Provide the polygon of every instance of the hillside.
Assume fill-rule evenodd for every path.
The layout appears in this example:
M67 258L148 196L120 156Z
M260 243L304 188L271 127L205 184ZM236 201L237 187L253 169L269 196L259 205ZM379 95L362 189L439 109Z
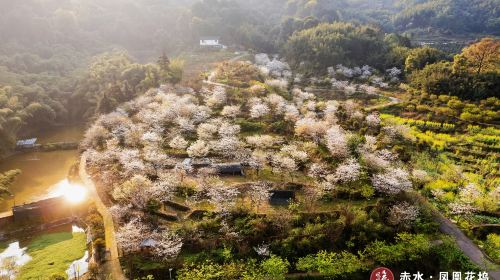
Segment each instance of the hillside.
M328 277L348 274L351 279L365 279L369 270L376 265L403 266L408 269L424 269L431 275L443 270L477 269L462 256L450 261L442 257L448 254L462 255L448 238L439 234L430 208L420 203L415 192L441 189L439 181L457 171L448 163L446 168L427 164L430 154L426 149L415 146L415 135L406 127L382 118L376 113L364 113L361 106L364 98L375 98L380 86L366 86L355 87L356 94L340 93L346 100L330 94L314 94L297 87L290 87L287 78L291 73L284 63L270 71L264 55L259 55L260 69L247 62L226 62L217 67L200 92L187 88L163 86L121 106L117 111L103 116L89 129L83 142L91 172L103 197L112 202L110 210L118 224L117 241L125 253L124 262L135 262L135 273L158 275L173 266L178 279L206 279L217 275L223 279L251 274L258 279L284 279L285 275L306 272ZM466 181L453 183L466 186L451 203L442 204L453 217L470 214L455 212L454 207L479 207L486 213L495 209L491 196L498 196L498 189L476 185L477 175L462 173ZM145 240L154 240L154 246L147 256L134 257ZM465 202L472 187L482 202ZM380 254L386 250L399 251L397 255ZM141 267L152 266L156 269L141 271ZM444 241L435 244L436 237Z

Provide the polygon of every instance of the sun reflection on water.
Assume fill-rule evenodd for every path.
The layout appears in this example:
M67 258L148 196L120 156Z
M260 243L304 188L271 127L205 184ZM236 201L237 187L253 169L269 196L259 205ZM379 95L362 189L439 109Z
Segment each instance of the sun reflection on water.
M50 194L51 197L63 196L68 201L75 204L80 203L86 200L87 196L87 189L83 186L78 184L70 183L66 178L55 185L54 190Z

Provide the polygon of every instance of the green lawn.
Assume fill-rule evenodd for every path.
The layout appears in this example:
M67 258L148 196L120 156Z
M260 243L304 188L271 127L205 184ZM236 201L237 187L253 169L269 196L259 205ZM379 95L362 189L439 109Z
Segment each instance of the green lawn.
M22 267L20 269L17 279L44 279L49 276L56 273L66 275L65 271L68 269L70 264L75 260L82 258L86 249L86 237L84 233L80 233L62 232L43 235L36 238L28 245L27 253L32 257L32 260Z

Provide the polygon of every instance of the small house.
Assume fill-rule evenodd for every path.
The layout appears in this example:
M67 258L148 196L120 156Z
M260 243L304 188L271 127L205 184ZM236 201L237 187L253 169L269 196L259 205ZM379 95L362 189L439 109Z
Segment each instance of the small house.
M19 149L31 149L35 147L36 145L37 138L32 138L30 139L18 140L16 143L16 148Z
M224 176L243 176L245 175L241 163L224 163L222 164L214 164L213 166L217 171L219 175Z
M203 47L222 48L226 48L226 46L225 46L220 43L220 38L218 37L212 36L209 36L205 37L200 37L200 46Z
M190 166L197 169L206 167L210 167L212 165L212 161L208 158L187 158L183 160L182 164L185 166Z
M209 36L205 36L207 37L201 37L200 40L200 46L219 46L219 37Z
M157 244L157 243L154 239L148 238L144 240L140 243L140 248L141 252L147 254L151 253L151 252Z

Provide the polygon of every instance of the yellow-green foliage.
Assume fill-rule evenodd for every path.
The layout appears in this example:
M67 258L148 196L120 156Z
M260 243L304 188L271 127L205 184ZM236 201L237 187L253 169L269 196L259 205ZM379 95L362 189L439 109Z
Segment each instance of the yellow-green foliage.
M488 235L486 240L484 243L484 248L487 254L496 262L500 262L500 235L492 233Z
M421 128L432 128L448 130L452 131L455 127L455 124L445 123L435 122L431 121L417 120L407 118L403 118L386 114L381 114L381 119L384 120L392 122L392 123L401 124L418 127Z
M215 70L215 81L226 84L232 86L244 88L249 87L252 81L263 81L263 80L259 71L254 65L246 62L238 61L230 61L219 64Z
M439 180L432 181L428 183L425 185L425 189L430 191L439 189L445 191L445 192L452 191L456 190L458 186L456 183L448 181L441 179L437 179Z
M84 233L79 233L63 232L44 235L36 238L28 245L27 253L33 258L25 265L21 267L17 279L46 279L53 274L64 274L72 262L83 257L86 247L86 237Z

